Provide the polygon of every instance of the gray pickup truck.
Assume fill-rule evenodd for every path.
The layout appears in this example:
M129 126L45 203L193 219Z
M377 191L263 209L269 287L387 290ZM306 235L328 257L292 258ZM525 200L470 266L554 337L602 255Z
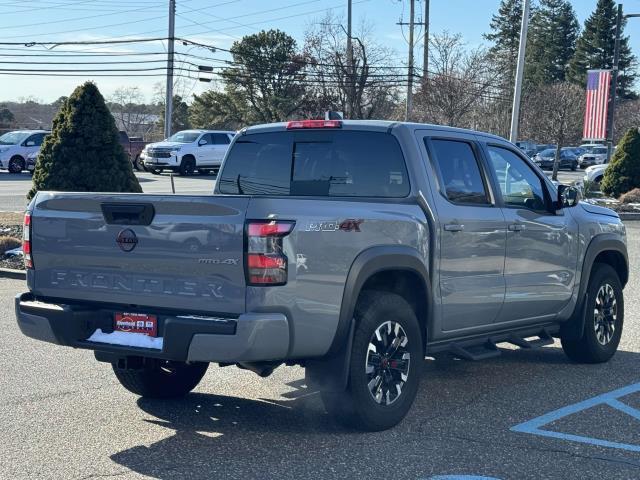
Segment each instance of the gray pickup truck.
M320 120L264 125L244 129L234 138L211 196L39 192L30 204L25 220L24 247L29 291L15 298L17 321L24 335L56 344L94 350L97 360L111 363L118 380L130 391L146 397L184 396L198 384L210 363L237 365L266 377L280 364L305 366L308 385L319 390L327 410L346 423L368 430L381 430L397 424L409 411L418 390L424 356L448 352L462 359L479 360L499 355L501 342L527 349L549 344L560 337L564 351L573 362L606 362L616 352L623 326L623 289L629 277L625 228L614 211L579 201L575 188L555 185L516 147L498 136L452 128L410 123Z

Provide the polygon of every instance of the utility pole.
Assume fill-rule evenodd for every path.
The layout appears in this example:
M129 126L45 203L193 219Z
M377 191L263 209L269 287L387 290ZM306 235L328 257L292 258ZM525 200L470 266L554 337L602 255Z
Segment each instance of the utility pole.
M347 110L346 115L348 119L353 117L354 84L354 62L352 40L352 0L348 0L347 39L347 50L348 76L350 97L347 106Z
M175 20L175 13L176 9L175 0L169 0L169 21L168 44L167 67L166 90L165 109L164 130L165 139L171 136L173 105L173 83L174 61Z
M405 121L410 121L412 116L413 102L413 86L414 64L414 32L415 10L415 0L410 0L410 9L409 32L409 47L408 70L407 92L405 118Z
M425 82L428 78L428 58L429 54L428 50L429 40L429 30L430 0L423 0L425 4L424 17L423 21L424 27L424 39L423 62L423 78Z
M530 0L524 0L523 5L523 11L520 36L518 59L516 73L514 93L510 133L510 142L517 142L520 104L523 77L526 46L529 18L530 4Z
M617 12L615 36L613 69L610 92L610 106L608 114L607 139L607 162L610 160L613 149L613 143L615 130L614 126L616 105L619 65L620 47L622 24L625 18L640 17L640 14L631 14L623 15L623 5L619 2Z

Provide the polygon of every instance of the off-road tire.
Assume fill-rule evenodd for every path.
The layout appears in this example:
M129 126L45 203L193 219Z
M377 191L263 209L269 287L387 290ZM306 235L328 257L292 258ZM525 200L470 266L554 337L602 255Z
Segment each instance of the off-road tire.
M190 155L186 155L182 160L178 172L182 176L186 176L191 175L195 172L196 168L196 162L194 157Z
M397 294L381 291L367 291L362 293L358 301L354 315L356 323L349 370L347 389L343 392L321 391L321 396L327 411L345 426L367 431L379 431L393 427L403 419L410 409L418 390L424 359L423 338L418 320L414 311L404 298ZM372 337L381 326L389 321L399 324L408 340L405 349L411 356L406 380L401 388L401 392L391 404L378 404L369 386L369 380L367 371L369 347Z
M585 310L584 329L582 337L578 340L569 340L561 339L562 347L565 353L571 360L582 363L601 363L606 362L613 357L618 347L622 332L624 320L624 302L621 282L616 272L610 265L602 263L595 263L592 270L587 290L587 306ZM612 288L616 304L616 317L613 323L614 331L609 341L603 345L598 339L596 331L598 306L596 302L601 288L606 289L607 284Z
M24 159L20 156L16 155L10 158L8 165L8 171L11 173L21 173L22 171L25 167L25 163Z
M209 364L200 362L194 363L172 362L147 359L142 369L120 369L114 363L112 366L115 374L120 383L131 392L146 398L168 398L181 397L187 394L197 386L206 372Z

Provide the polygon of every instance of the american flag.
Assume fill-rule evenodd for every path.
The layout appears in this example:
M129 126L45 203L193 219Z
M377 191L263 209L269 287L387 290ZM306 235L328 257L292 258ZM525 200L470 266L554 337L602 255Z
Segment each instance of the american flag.
M586 106L583 135L584 140L605 140L607 132L607 120L609 93L611 74L611 70L588 70L587 75Z

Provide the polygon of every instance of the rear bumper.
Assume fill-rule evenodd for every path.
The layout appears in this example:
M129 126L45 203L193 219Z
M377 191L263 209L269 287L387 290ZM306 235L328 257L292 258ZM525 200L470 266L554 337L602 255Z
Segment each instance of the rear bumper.
M143 348L95 342L86 340L99 328L106 333L112 331L114 310L90 305L71 305L38 301L28 292L15 297L15 310L18 325L23 334L34 339L70 347L94 350L99 358L119 358L131 356L138 356L180 361L222 362L227 363L275 360L285 360L289 347L289 325L286 315L278 313L247 313L235 318L218 318L157 312L159 334L163 339L162 349ZM146 309L145 313L157 313Z

